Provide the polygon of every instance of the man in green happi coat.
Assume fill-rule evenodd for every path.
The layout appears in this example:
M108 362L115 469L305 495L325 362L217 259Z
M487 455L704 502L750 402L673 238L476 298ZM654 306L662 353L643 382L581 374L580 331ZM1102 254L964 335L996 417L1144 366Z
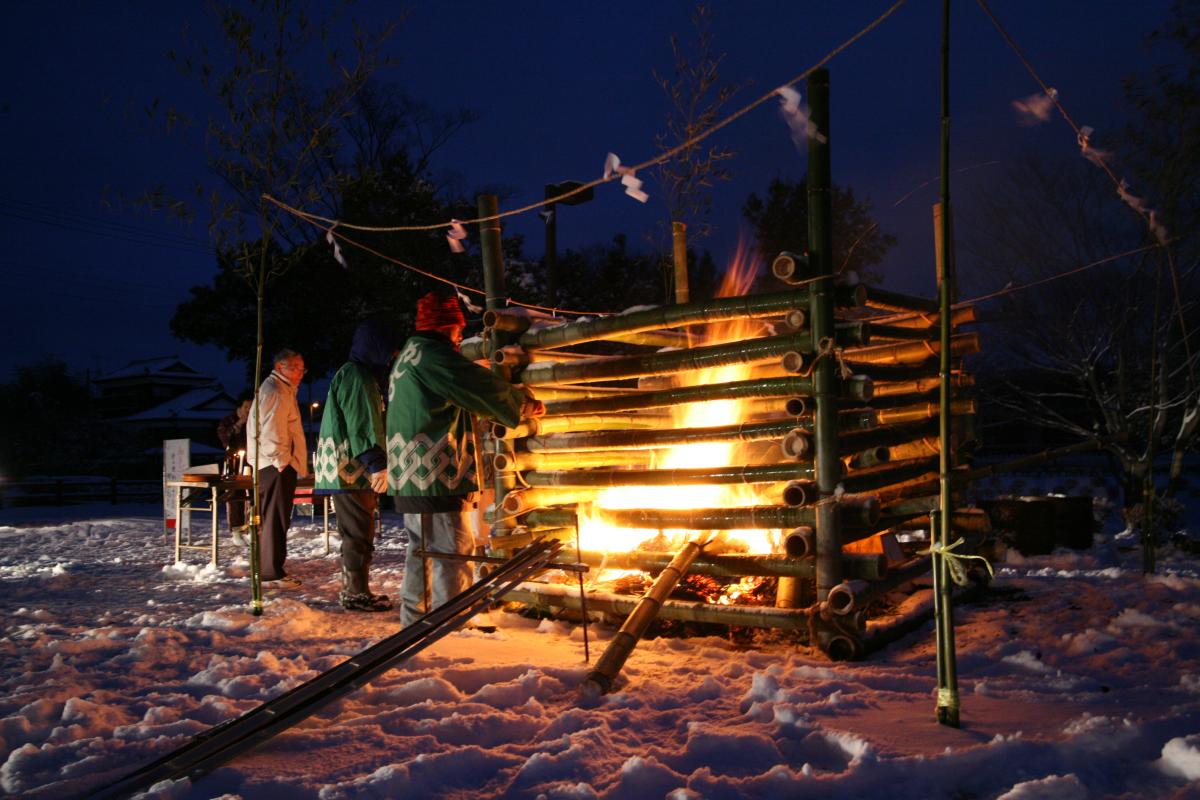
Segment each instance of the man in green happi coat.
M466 323L456 294L431 292L419 299L415 334L409 339L393 365L389 380L387 422L388 491L394 496L397 511L403 513L410 541L402 586L401 620L404 627L469 587L471 571L467 562L433 558L429 572L431 607L425 608L425 561L412 555L416 549L470 555L476 543L472 512L478 500L472 430L472 414L515 427L521 418L544 414L544 406L526 390L518 389L492 372L469 361L458 352Z
M314 467L315 478L314 493L332 495L341 542L342 586L339 597L342 607L350 611L385 611L393 607L386 595L371 593L367 579L374 552L374 521L379 495L387 490L382 388L390 362L398 350L399 338L387 323L376 318L359 324L354 336L349 359L337 372L331 382L323 413Z

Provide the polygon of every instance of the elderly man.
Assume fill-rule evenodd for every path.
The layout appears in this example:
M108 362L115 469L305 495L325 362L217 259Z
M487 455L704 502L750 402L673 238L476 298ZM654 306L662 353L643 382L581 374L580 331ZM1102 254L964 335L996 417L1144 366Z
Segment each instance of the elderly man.
M286 536L290 523L297 479L308 474L307 447L296 397L298 386L306 371L303 357L291 349L283 349L274 358L274 369L261 385L248 415L247 426L247 463L258 472L262 523L259 534L261 580L276 581L286 588L298 588L301 581L286 574L284 566L286 555Z
M545 409L538 400L457 353L466 323L456 295L431 292L418 300L416 332L407 342L390 373L387 416L388 486L409 533L409 546L402 585L401 622L406 627L429 610L424 604L426 577L423 558L413 557L415 549L470 555L475 541L472 509L478 498L470 440L473 413L512 427L524 416L539 416ZM433 558L431 568L432 608L440 606L470 585L471 569L465 562Z

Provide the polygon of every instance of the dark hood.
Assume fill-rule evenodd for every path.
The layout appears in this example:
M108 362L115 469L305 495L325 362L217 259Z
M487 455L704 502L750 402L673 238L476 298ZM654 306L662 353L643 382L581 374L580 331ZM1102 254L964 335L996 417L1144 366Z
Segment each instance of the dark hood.
M393 356L401 341L392 326L384 320L375 318L367 320L359 325L355 332L351 348L349 360L364 366L376 374L386 374Z

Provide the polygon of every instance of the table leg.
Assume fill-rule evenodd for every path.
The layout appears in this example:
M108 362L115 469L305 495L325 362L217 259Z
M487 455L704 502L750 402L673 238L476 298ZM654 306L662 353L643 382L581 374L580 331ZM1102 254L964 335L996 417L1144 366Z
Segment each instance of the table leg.
M182 503L182 487L176 486L174 489L176 501L175 506L176 515L175 520L175 539L174 562L178 564L181 560L181 549Z
M217 568L218 560L218 487L215 483L211 489L212 526L211 527L212 536L211 541L211 564L214 570Z

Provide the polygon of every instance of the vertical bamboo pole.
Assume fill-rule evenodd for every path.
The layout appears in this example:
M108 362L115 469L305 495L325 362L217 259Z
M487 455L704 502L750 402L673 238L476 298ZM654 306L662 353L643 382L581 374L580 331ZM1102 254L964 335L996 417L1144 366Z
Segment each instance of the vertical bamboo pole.
M941 56L941 155L940 162L941 184L941 224L937 234L941 259L939 274L940 344L940 407L939 430L941 444L939 458L940 512L937 516L939 542L943 548L949 545L952 533L952 484L953 450L951 442L951 308L954 292L954 260L952 256L949 147L950 108L949 103L949 0L943 0L943 21ZM946 557L935 552L932 564L935 586L938 685L935 716L940 724L959 728L960 705L957 682L952 600L952 585Z
M809 312L813 343L832 342L834 338L831 177L829 71L820 69L811 74L807 84L812 121L826 141L810 136L808 148L808 235L810 262L818 279L812 286ZM819 497L816 512L816 595L819 601L842 581L840 532L833 497L841 471L838 449L837 389L834 359L825 356L816 361L813 378L816 483ZM824 650L828 641L817 642Z
M487 219L498 215L498 201L495 195L479 195L477 202L478 216L486 220L479 223L482 253L486 309L490 311L503 309L505 295L501 241L501 227L499 219ZM496 521L494 528L497 533L506 532L511 526L500 514L501 504L509 491L516 485L514 441L493 437L494 446L493 455L507 458L499 463L507 464L507 468L494 467L494 478ZM506 342L502 341L503 332L493 329L486 351L494 372L508 381L511 377L509 368L497 363L491 356Z
M675 303L681 305L689 302L689 290L686 240L686 223L673 221L672 227L674 273L674 285Z

